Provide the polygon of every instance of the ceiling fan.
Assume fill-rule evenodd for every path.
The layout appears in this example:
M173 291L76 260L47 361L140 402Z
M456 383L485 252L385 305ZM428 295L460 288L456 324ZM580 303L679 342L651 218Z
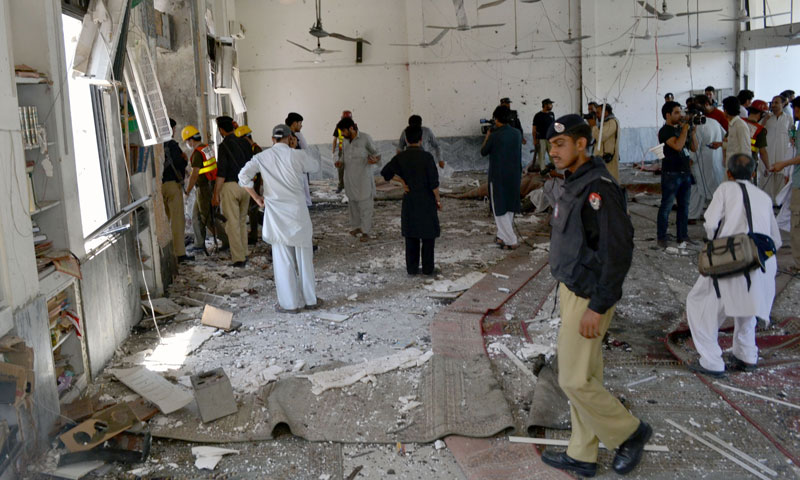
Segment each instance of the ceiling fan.
M501 4L505 2L505 0L496 0L480 5L478 8L478 10L482 9L496 6ZM542 0L520 0L521 2L526 3L536 3Z
M585 40L592 37L588 35L577 36L579 37L573 37L572 34L571 25L568 30L568 35L566 39L560 39L545 41L550 42L564 43L569 45L577 41ZM568 19L570 26L572 21L571 12L571 0L568 0Z
M453 0L454 8L455 6L458 26L454 27L450 26L439 26L431 25L425 27L428 28L450 30L467 31L472 29L496 27L504 26L504 23L496 24L489 24L469 25L464 5L464 0Z
M397 44L393 43L388 45L395 46L418 47L425 48L432 46L438 43L449 31L448 29L443 29L440 33L435 36L430 42L423 42L415 44Z
M639 5L640 3L651 16L647 18L657 18L658 20L665 21L677 17L693 15L697 15L705 13L713 13L722 11L722 9L702 10L683 12L674 14L667 12L666 0L662 0L662 10L660 11L646 1L642 0L638 0Z
M724 17L719 19L719 21L742 22L747 22L759 19L764 19L777 16L786 15L790 14L790 12L784 12L766 15L756 16L749 16L745 9L741 9L738 13L736 17Z
M543 50L543 48L534 48L520 51L518 48L518 39L517 4L517 0L514 0L514 36L515 40L514 45L514 49L510 54L514 56L517 56L521 54L531 53L536 51Z
M626 55L628 51L627 49L624 49L606 54L607 56L616 57L621 57Z
M372 44L368 41L358 38L349 37L338 33L333 33L325 31L322 26L321 15L321 0L315 0L316 10L316 22L309 30L310 34L318 39L328 37L334 38L347 41L356 42L360 41L370 45Z

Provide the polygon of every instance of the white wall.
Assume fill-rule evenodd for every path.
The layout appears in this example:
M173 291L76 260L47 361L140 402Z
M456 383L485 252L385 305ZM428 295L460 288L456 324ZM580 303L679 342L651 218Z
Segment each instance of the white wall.
M479 118L490 116L500 97L511 97L526 131L545 96L554 100L556 115L578 112L590 100L608 100L624 127L655 127L662 122L659 112L664 93L672 91L679 100L709 84L731 90L735 82L734 62L736 22L719 22L721 15L736 15L738 0L703 0L702 9L723 8L723 12L700 15L701 50L692 50L677 44L697 41L696 17L676 17L667 21L648 20L651 33L683 33L680 37L659 38L657 58L654 41L636 40L631 59L607 55L629 47L630 39L627 32L643 9L632 0L572 0L571 13L565 0L545 0L535 3L517 3L519 49L544 48L531 54L511 56L514 44L514 1L479 11L480 0L464 0L469 23L506 23L501 27L449 33L439 44L425 49L387 46L391 43L412 43L431 40L439 31L422 27L426 24L456 25L452 0L361 0L357 1L327 0L323 3L323 27L349 35L357 31L374 44L365 48L364 65L354 65L352 44L329 39L323 41L323 47L348 52L326 56L327 63L320 65L293 63L313 57L286 43L286 38L311 46L313 38L306 32L315 19L312 2L236 0L236 16L245 25L247 38L239 43L239 59L251 125L262 131L282 120L286 112L293 109L306 114L306 135L312 143L329 142L331 128L343 108L352 109L360 126L378 139L395 139L411 113L420 114L439 136L477 135ZM570 27L573 35L588 34L592 38L569 45L550 41L565 38ZM684 1L668 0L668 12L677 13L687 9ZM647 20L641 19L635 32L645 34ZM691 53L691 69L686 57Z
M770 102L772 97L787 89L800 91L800 46L791 46L763 49L755 50L751 53L748 72L750 80L750 89L754 91L756 98Z

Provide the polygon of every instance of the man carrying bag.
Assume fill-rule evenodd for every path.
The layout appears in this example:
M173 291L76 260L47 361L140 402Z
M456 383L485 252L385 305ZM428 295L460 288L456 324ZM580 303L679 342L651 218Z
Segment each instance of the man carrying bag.
M756 316L768 322L775 294L776 259L774 254L782 244L770 197L750 182L755 169L755 160L749 155L740 154L730 157L727 166L729 180L718 187L704 216L707 236L712 239L700 253L699 264L701 274L687 297L686 313L694 344L700 356L699 362L689 364L689 370L717 377L724 375L726 367L717 339L719 328L728 316L734 319L733 347L729 367L735 370L752 371L756 367L758 352L755 341Z

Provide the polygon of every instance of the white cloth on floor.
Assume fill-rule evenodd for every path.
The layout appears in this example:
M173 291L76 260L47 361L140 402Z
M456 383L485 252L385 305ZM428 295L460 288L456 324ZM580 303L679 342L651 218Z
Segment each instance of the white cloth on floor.
M706 123L696 127L696 135L698 143L697 152L691 152L691 158L693 162L691 169L696 181L691 190L689 213L689 219L697 219L701 217L704 209L713 196L715 189L725 180L725 169L722 148L712 149L708 147L709 144L723 141L725 132L719 122L708 117Z
M756 364L757 354L754 329L756 316L768 321L775 294L775 276L778 268L775 256L767 260L764 273L758 268L749 273L751 283L749 290L744 275L718 279L721 298L717 298L711 277L699 276L687 298L687 318L696 348L701 355L701 366L716 371L725 370L717 340L717 331L726 317L736 317L736 326L734 352L740 360ZM781 245L781 239L772 210L772 200L768 195L749 182L724 182L719 186L705 214L705 227L708 238L713 238L718 225L719 229L718 238L748 232L748 225L742 193L738 183L746 185L751 207L754 232L769 235L779 249Z
M265 205L262 237L266 243L300 247L311 247L313 231L310 217L303 193L303 181L306 173L316 171L318 165L304 151L292 149L286 144L279 143L257 154L243 167L239 174L239 184L243 187L253 187L253 177L258 173L262 175Z
M317 298L315 292L315 276L313 264L313 247L294 247L278 244L272 244L272 259L278 304L284 309L291 310L302 308L306 306L312 306L317 304Z

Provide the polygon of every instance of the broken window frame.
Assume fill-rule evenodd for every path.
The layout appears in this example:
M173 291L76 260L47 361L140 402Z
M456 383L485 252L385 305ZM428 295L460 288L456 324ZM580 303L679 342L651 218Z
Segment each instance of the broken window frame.
M72 74L89 78L94 82L105 84L111 84L114 74L113 68L120 46L124 45L123 38L124 28L131 0L91 0L86 13L83 17L81 31L72 67ZM72 7L71 9L62 9L63 13L73 16L78 12Z
M138 124L142 145L147 146L165 142L172 138L172 132L169 123L169 119L152 57L146 42L142 41L133 46L129 45L127 49L123 74L124 79ZM146 83L149 76L151 79L150 84Z

